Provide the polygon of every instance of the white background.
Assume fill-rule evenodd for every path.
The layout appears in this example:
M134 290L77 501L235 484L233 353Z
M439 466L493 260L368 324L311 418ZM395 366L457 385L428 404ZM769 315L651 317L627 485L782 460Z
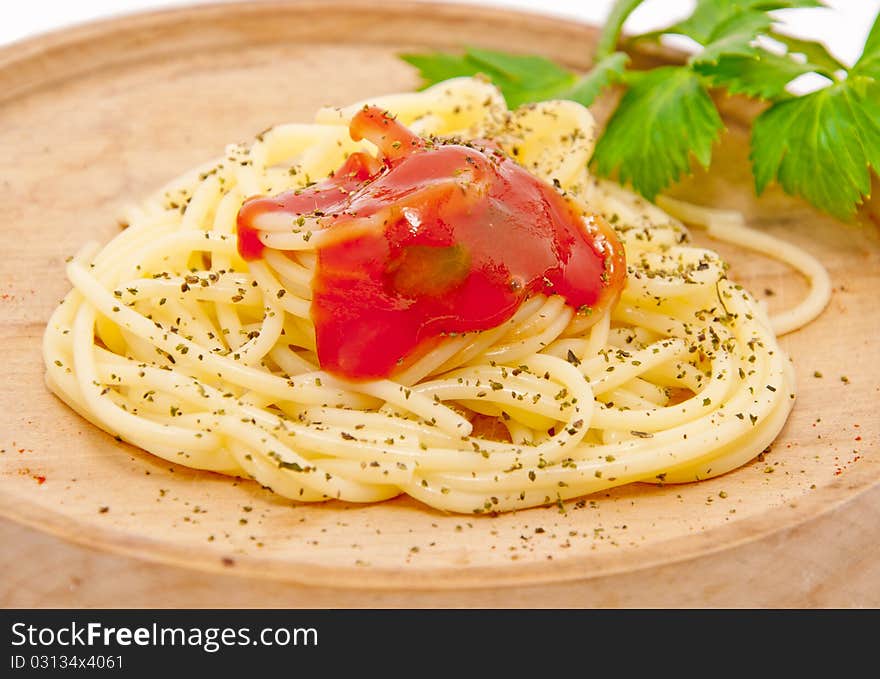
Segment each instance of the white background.
M5 6L0 23L0 46L38 34L90 20L110 17L133 12L192 4L204 4L206 0L80 0L0 0ZM846 64L852 64L859 55L867 33L880 7L880 0L825 0L830 9L791 10L778 13L784 32L801 37L821 40ZM614 0L466 0L466 4L487 5L534 11L601 24ZM689 13L696 0L649 0L630 17L625 27L629 32L641 32L662 27ZM462 0L444 0L448 2L462 2Z

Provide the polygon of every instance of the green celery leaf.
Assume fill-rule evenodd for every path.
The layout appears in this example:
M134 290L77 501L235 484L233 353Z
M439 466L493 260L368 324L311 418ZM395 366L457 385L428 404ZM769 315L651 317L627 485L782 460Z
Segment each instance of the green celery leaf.
M419 69L425 88L449 78L482 74L489 78L501 91L509 107L515 108L523 104L554 99L571 99L588 107L601 90L610 84L617 81L624 71L630 57L622 53L615 53L596 63L590 72L581 77L544 57L511 54L475 48L469 48L465 54L460 56L438 53L400 55L403 60Z
M867 55L875 56L880 54L880 11L877 16L867 38L863 51L863 57Z
M616 49L624 23L629 16L645 0L616 0L605 21L596 49L595 58L600 61L611 55Z
M452 77L485 75L500 89L510 107L515 108L521 104L555 98L561 93L571 89L578 77L572 72L543 57L511 54L474 48L459 56L442 53L404 54L399 57L419 69L423 81L422 86L427 87Z
M436 52L428 54L401 54L399 57L419 70L423 88L448 79L456 77L473 75L479 71L479 66L464 55L454 55Z
M685 67L662 67L639 73L632 81L598 142L592 160L599 175L610 176L616 169L621 183L630 182L635 190L650 199L691 169L691 154L706 168L711 160L712 144L724 127L715 106L702 84L698 75Z
M529 55L519 55L474 48L469 48L466 53L468 59L479 66L479 71L488 76L499 88L504 96L509 107L514 108L526 103L556 98L560 93L572 87L577 79L575 74L544 57Z
M832 55L823 44L815 41L805 40L786 35L772 30L768 36L786 45L789 54L801 54L811 63L828 75L832 75L837 71L846 67Z
M680 34L688 36L704 45L711 41L713 33L725 22L735 15L746 11L760 11L764 12L782 9L814 7L820 7L824 6L819 0L697 0L697 4L693 13L689 18L670 27L663 32Z
M467 58L484 66L490 74L495 74L512 83L525 87L543 88L569 82L572 78L572 73L551 60L541 56L513 54L476 48L469 48L466 52Z
M798 76L814 71L815 67L808 63L800 63L787 56L781 56L759 49L755 56L723 56L715 63L702 62L694 64L693 68L707 79L712 86L726 88L730 93L768 100L774 100L787 97L785 86Z
M751 45L758 35L767 31L772 26L772 18L764 12L752 11L744 11L732 15L718 25L712 33L704 49L689 60L691 64L709 63L716 63L722 56L753 56L757 54L757 48Z
M852 71L858 74L868 75L880 79L880 13L879 11L866 41L861 57L854 67Z
M615 52L594 65L590 72L577 80L573 87L560 95L561 98L570 99L586 106L590 106L601 91L610 84L619 81L629 61L628 55L620 52Z
M851 75L848 80L810 94L775 104L759 116L753 124L751 157L757 193L761 193L772 180L777 180L785 192L801 196L820 209L844 220L851 219L862 199L870 193L870 168L880 172L880 83L868 77Z

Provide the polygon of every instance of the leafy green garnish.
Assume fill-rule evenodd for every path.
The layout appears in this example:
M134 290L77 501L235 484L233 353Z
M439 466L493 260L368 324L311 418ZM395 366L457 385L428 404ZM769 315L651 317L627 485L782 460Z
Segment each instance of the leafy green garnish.
M840 70L845 70L845 66L832 55L822 43L804 40L775 31L770 31L768 36L781 43L786 47L788 55L801 55L811 64L817 72L832 75Z
M566 90L574 84L576 77L573 73L560 67L552 61L541 57L521 56L483 50L472 49L460 56L441 54L407 54L400 57L419 69L424 80L431 84L459 76L470 76L481 73L490 78L499 88L511 108L539 99L545 90L551 98L553 92Z
M813 7L821 7L822 3L815 0L698 0L694 11L689 18L670 27L656 32L660 34L668 33L685 35L704 45L710 42L714 33L724 24L740 14L760 14L775 10L783 9Z
M513 109L521 104L554 99L571 99L589 107L599 92L617 79L624 70L629 58L624 53L615 53L598 63L588 75L580 76L543 57L517 55L494 51L471 48L459 56L440 53L400 55L401 59L418 68L426 87L454 77L482 74L489 78L501 91L508 105Z
M762 52L759 57L724 56L714 63L698 63L693 66L694 70L705 78L711 86L723 86L732 94L742 94L750 97L768 100L774 100L790 97L784 88L797 77L815 71L812 64L799 62L787 57L766 52Z
M863 53L860 59L855 65L851 73L871 77L876 79L880 79L880 15L878 15L867 38Z
M588 74L578 79L575 83L561 98L567 98L587 106L591 105L600 92L610 85L619 81L629 61L629 57L625 53L619 52L614 52L596 63Z
M690 63L716 63L722 56L746 56L753 57L758 54L758 49L752 44L756 35L767 31L772 24L772 20L766 13L758 12L741 12L729 16L714 29L705 44L704 49L690 59Z
M695 73L685 67L665 67L643 72L629 82L630 86L598 142L594 155L596 167L600 174L607 176L617 169L621 182L630 182L635 190L648 197L653 197L691 167L691 153L705 168L710 163L712 144L724 126L714 104ZM659 162L644 162L644 158L653 158Z
M871 193L871 169L880 173L880 81L859 72L866 67L863 63L860 68L854 68L846 80L804 96L778 103L760 115L753 123L751 157L756 190L760 195L771 180L776 179L787 193L799 195L837 217L844 220L851 219L863 197ZM876 60L877 56L866 53L870 60Z
M601 60L609 56L615 51L617 44L623 25L628 17L645 0L618 0L612 7L605 22L605 26L598 41L595 56L596 60Z
M825 6L818 0L698 0L690 17L659 31L636 36L629 40L655 40L666 34L686 35L702 46L683 66L653 68L647 71L627 70L628 58L616 50L626 18L645 0L616 0L598 41L592 71L580 76L544 57L517 55L471 48L459 56L438 53L403 55L405 60L418 68L426 86L456 76L483 74L498 86L510 106L551 99L571 99L588 107L607 86L620 83L626 89L597 143L590 165L599 175L614 176L650 199L689 172L694 161L707 168L723 125L708 88L715 88L769 102L769 107L752 123L751 157L756 190L759 194L774 180L788 193L803 197L817 207L842 219L850 219L871 189L871 171L880 172L880 20L875 20L858 63L849 69L820 43L778 33L772 11ZM797 97L788 88L793 80L811 72L826 79L826 88ZM773 51L757 38L769 38L780 50Z

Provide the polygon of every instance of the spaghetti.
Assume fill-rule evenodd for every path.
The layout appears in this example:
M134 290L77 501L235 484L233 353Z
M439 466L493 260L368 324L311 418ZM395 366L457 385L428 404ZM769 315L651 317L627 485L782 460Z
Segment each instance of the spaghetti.
M738 216L664 200L664 211L611 182L591 178L586 169L594 141L594 123L587 109L568 101L548 102L509 111L497 90L479 79L461 78L425 90L370 100L424 138L491 139L531 174L553 185L583 214L593 211L611 223L626 252L627 278L617 302L593 314L577 312L559 295L531 294L500 326L447 336L389 377L358 381L321 368L312 317L313 280L324 231L317 223L302 223L294 240L283 233L259 234L265 253L247 261L240 256L235 222L247 197L305 188L333 173L351 154L376 152L371 142L352 140L347 124L365 104L319 111L316 124L282 124L263 133L251 146L231 145L223 158L180 177L127 215L129 226L106 246L87 245L66 267L73 288L50 319L44 338L47 386L69 405L97 426L153 454L190 467L251 478L279 494L300 501L378 502L404 493L442 510L480 514L551 504L631 482L674 483L705 479L741 466L767 447L783 426L796 398L792 367L773 334L794 330L820 313L831 291L823 268L806 253L748 229ZM714 252L693 245L681 220L706 227L711 235L783 259L809 278L812 292L796 309L772 320L750 294L725 276L726 266Z

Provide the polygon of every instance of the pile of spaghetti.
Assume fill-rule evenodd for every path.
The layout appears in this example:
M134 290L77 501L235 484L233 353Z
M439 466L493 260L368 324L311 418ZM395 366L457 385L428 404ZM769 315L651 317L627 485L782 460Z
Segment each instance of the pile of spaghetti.
M666 199L663 211L616 184L589 176L587 168L594 141L594 122L588 110L569 101L547 102L509 111L497 90L479 79L461 78L420 91L370 100L424 139L486 139L581 210L602 216L626 250L626 280L614 302L585 315L555 294L530 294L505 322L480 332L451 333L388 377L355 380L321 367L312 312L313 284L323 233L318 222L299 220L296 249L267 248L258 259L243 259L237 243L237 218L247 198L309 187L333 174L354 153L377 153L370 141L353 141L348 124L365 103L318 112L316 124L283 124L264 132L251 146L231 145L222 159L185 174L126 215L129 226L105 246L87 245L66 267L73 288L50 319L43 342L48 386L70 406L105 431L176 464L254 479L278 494L300 501L378 502L405 493L433 507L455 512L489 513L550 504L631 482L678 483L708 478L741 466L767 447L783 426L796 398L792 368L775 335L798 327L822 311L830 293L826 274L818 263L799 249L747 229L737 213L710 211ZM693 245L681 220L708 228L709 234L787 261L808 276L812 289L800 306L773 320L748 292L727 278L725 264L715 252ZM261 234L265 246L278 235Z

